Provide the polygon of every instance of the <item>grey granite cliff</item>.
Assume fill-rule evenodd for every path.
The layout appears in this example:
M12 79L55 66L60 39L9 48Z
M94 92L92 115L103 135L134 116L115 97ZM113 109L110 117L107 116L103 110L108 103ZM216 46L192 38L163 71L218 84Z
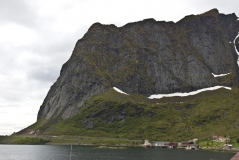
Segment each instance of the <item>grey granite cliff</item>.
M187 92L199 89L218 85L231 86L238 85L239 72L237 62L238 57L233 42L239 31L239 23L235 14L224 15L219 13L214 9L200 15L191 15L184 18L176 23L172 22L156 21L153 19L147 19L139 22L131 23L119 28L113 25L103 25L99 23L93 24L85 35L77 42L71 57L63 66L61 70L60 76L52 86L39 110L38 119L44 117L48 119L58 116L64 119L70 117L79 111L79 108L83 106L92 96L99 94L112 87L116 87L129 94L134 93L146 96L153 94L180 92ZM215 77L211 74L220 74L231 73L227 76L221 77ZM237 48L239 48L239 41L237 38L236 43Z

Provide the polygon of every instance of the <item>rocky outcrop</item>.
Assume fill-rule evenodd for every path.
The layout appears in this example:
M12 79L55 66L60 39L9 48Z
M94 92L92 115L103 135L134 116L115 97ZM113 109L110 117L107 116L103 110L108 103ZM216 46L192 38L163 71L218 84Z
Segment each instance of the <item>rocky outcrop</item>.
M77 42L71 57L63 66L61 70L60 76L51 88L39 110L38 119L45 117L48 119L58 116L64 119L73 115L94 95L99 94L112 87L116 87L130 94L134 93L146 96L153 94L180 92L186 92L222 84L227 86L238 85L238 76L239 74L237 62L238 57L233 42L239 30L239 23L235 14L224 15L219 13L214 9L200 15L191 15L184 18L176 23L172 22L156 21L153 19L147 19L139 22L131 23L119 28L113 25L103 25L99 23L93 24L85 35ZM223 79L212 76L212 73L217 74L231 73L229 77ZM91 128L91 123L87 121L85 125ZM238 48L238 39L236 42Z

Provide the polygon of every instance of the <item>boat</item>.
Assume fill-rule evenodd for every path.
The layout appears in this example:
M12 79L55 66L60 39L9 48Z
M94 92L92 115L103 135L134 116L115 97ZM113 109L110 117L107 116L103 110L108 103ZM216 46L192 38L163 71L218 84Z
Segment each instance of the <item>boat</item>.
M144 148L151 148L152 146L151 142L150 144L148 140L145 140L145 143L143 145Z
M187 150L191 150L192 149L191 146L188 146L184 149Z
M142 147L147 148L151 148L151 145L145 145Z

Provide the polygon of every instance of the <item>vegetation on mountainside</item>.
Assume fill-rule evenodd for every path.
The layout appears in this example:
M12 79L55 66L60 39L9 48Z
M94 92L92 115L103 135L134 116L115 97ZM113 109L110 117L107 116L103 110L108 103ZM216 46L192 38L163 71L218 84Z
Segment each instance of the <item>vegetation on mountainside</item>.
M0 144L29 144L36 145L45 144L49 141L44 140L43 138L29 137L13 136L0 136Z
M67 135L101 137L123 138L134 139L146 139L166 141L179 141L188 140L196 137L202 140L210 140L212 135L227 135L237 139L239 131L239 116L238 118L239 106L238 102L239 96L239 89L235 87L232 90L220 89L219 90L203 92L197 95L185 97L165 98L161 100L150 100L145 97L137 95L127 95L121 94L111 89L102 94L95 96L87 102L85 106L81 108L80 112L74 116L65 120L58 118L47 120L42 119L35 124L29 127L28 129L39 130L39 134L52 135Z
M227 143L225 142L219 142L210 140L206 140L204 141L199 141L199 146L202 148L209 148L216 149L220 149L224 148L223 145ZM230 141L232 142L228 142L233 145L233 148L239 148L239 143L234 141Z

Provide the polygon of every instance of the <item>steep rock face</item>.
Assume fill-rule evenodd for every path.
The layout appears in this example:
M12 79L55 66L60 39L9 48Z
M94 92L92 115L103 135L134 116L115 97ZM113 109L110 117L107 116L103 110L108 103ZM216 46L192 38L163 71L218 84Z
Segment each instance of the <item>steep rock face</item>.
M93 24L83 38L77 42L72 55L68 61L63 65L60 76L51 88L40 109L38 115L38 119L45 117L48 119L56 116L60 116L64 119L69 117L78 112L81 106L94 95L99 94L112 87L117 87L127 93L134 93L146 96L153 94L162 93L185 92L221 84L229 86L234 85L238 85L238 76L239 74L237 62L238 57L233 42L239 30L239 23L235 14L226 15L220 14L215 9L200 15L195 15L188 16L176 23L170 22L158 22L153 19L149 19L138 22L126 24L125 26L118 28L113 25L103 25L99 23ZM213 77L212 73L217 74L231 73L232 77L229 81L224 78L219 78Z

